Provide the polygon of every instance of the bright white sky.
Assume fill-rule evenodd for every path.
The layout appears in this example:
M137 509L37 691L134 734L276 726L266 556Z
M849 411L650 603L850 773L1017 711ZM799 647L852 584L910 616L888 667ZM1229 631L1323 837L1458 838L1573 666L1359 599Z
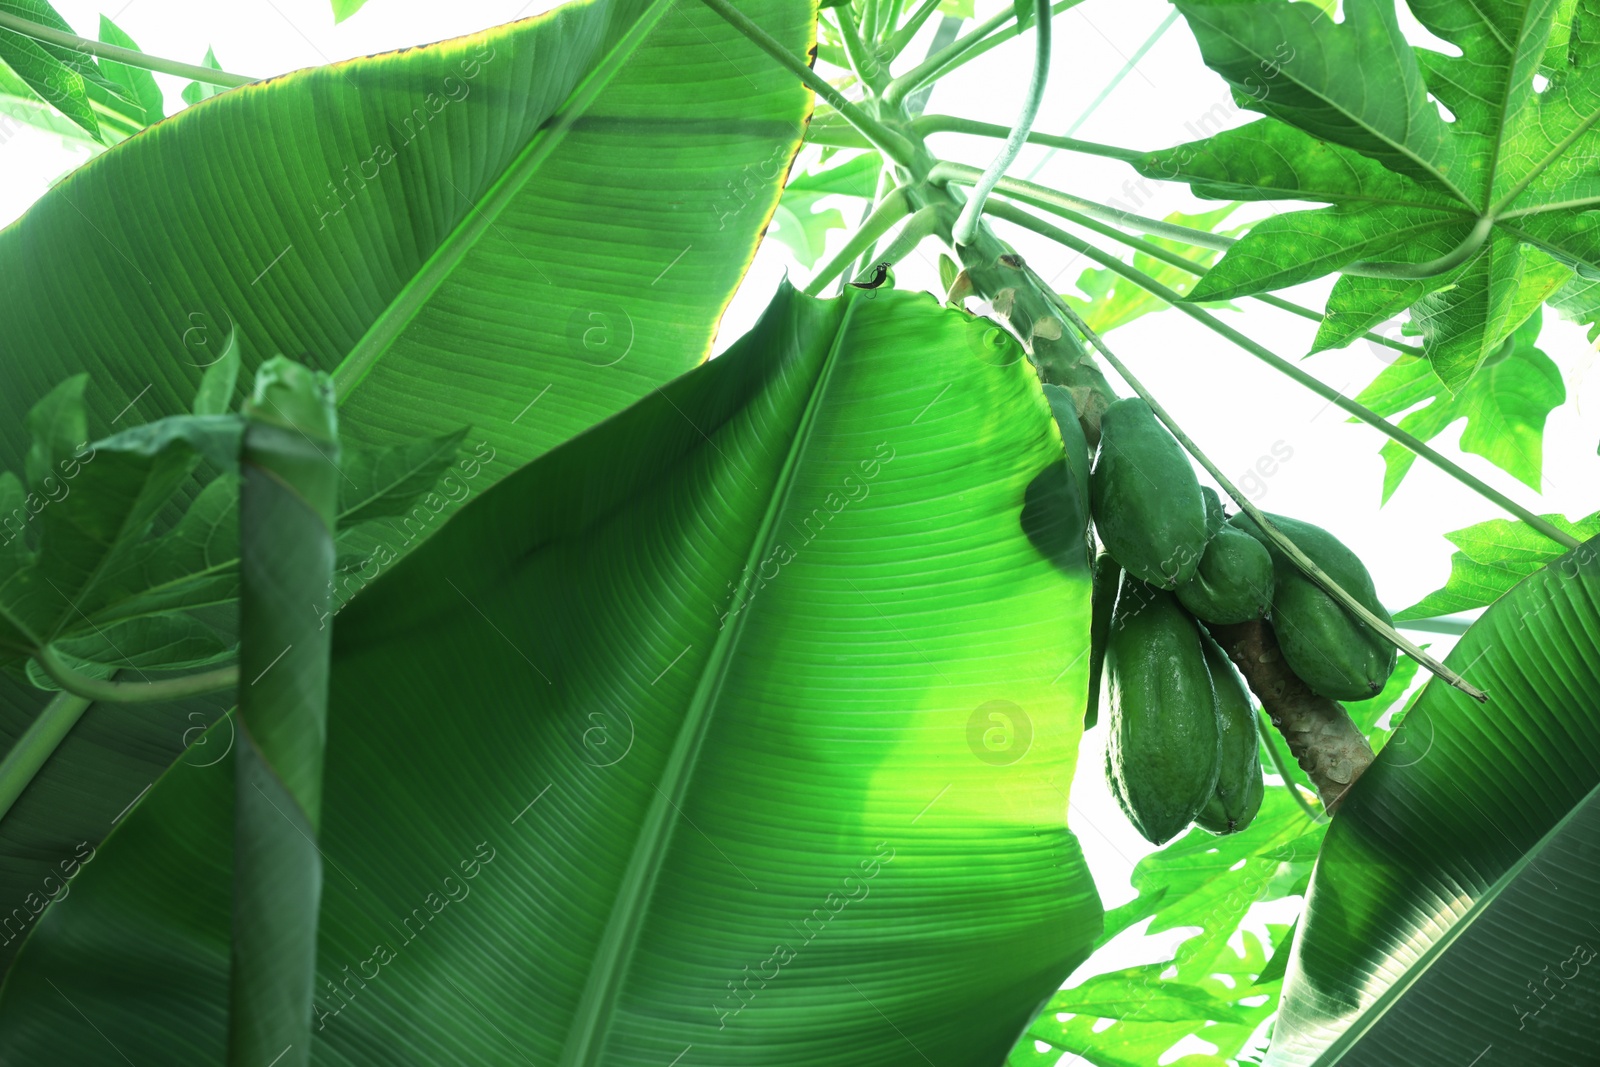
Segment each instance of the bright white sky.
M1394 610L1410 604L1444 583L1450 549L1441 534L1498 515L1495 507L1419 462L1388 506L1378 507L1383 472L1377 431L1343 421L1338 410L1176 313L1166 312L1116 331L1109 340L1222 469L1240 477L1276 447L1291 451L1255 502L1327 526L1364 557L1385 600ZM374 0L337 27L325 0L56 0L59 11L83 35L95 37L100 13L110 14L148 53L198 63L211 45L225 70L259 76L454 36L546 10L549 0L459 0L445 4ZM1196 138L1202 118L1238 126L1252 117L1235 109L1221 80L1206 69L1180 19L1077 133L1082 139L1153 149ZM1538 510L1578 517L1600 508L1600 381L1593 372L1597 358L1578 327L1547 321L1541 344L1566 375L1570 400L1550 417L1546 435L1543 499L1478 457L1456 453L1460 422L1434 443L1492 484ZM1171 10L1161 0L1089 0L1058 18L1049 91L1035 129L1063 133ZM1125 880L1133 861L1150 850L1127 825L1099 779L1103 728L1088 735L1071 817L1112 906L1129 896ZM1009 124L1021 103L1032 46L1024 43L996 49L937 87L927 109ZM1149 216L1208 208L1179 185L1138 185L1133 170L1110 160L1055 153L1034 180L1103 202L1115 199ZM16 217L53 181L86 157L57 138L27 130L0 143L0 225ZM807 277L780 242L767 241L724 324L719 349L749 327L786 271L802 284ZM1228 318L1284 357L1298 359L1308 349L1316 325L1246 301ZM1359 344L1305 361L1311 373L1353 395L1384 367L1385 349ZM1006 233L1041 274L1066 289L1086 265L1031 234ZM939 289L931 243L896 271L900 286ZM976 164L985 164L998 142L945 136L934 149ZM1283 294L1320 309L1328 282ZM1046 151L1029 147L1012 174L1028 177ZM182 80L159 76L173 111L181 105ZM979 0L980 17L998 11L1011 0ZM906 55L921 58L933 23ZM859 203L840 201L848 219L858 218Z

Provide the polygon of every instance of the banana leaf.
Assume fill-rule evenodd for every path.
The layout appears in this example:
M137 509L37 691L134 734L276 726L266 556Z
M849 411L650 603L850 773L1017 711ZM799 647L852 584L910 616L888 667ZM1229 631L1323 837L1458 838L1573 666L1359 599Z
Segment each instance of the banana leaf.
M1100 906L1065 813L1082 726L1090 604L1083 522L1047 402L1016 344L986 342L994 327L922 296L878 290L824 303L783 289L758 327L726 354L531 464L468 504L438 535L359 595L335 623L321 838L325 862L313 1060L349 1065L522 1063L912 1065L997 1063L1101 932ZM228 967L231 762L170 769L39 922L0 996L0 1062L216 1063L224 1033Z
M1490 695L1484 706L1433 680L1331 824L1311 885L1268 1063L1284 1065L1446 1064L1571 1064L1593 1062L1600 1029L1600 680L1600 539L1596 537L1529 576L1498 601L1470 628L1445 661Z
M263 360L282 352L334 374L341 388L340 432L353 453L396 447L471 429L456 476L462 493L440 494L371 526L367 549L399 555L427 539L459 505L523 464L700 362L771 213L811 104L807 91L707 9L663 0L592 0L454 41L315 68L219 94L120 143L61 182L0 236L0 317L6 324L0 379L0 469L20 470L29 445L28 409L65 379L87 371L88 439L189 410L204 371L237 339L246 384ZM64 745L0 824L0 900L23 901L82 845L92 848L118 815L227 705L206 700L194 706L135 715L92 705L77 726L96 746ZM811 6L802 0L752 0L741 9L800 54L815 30ZM0 705L0 738L17 738L50 694L9 685ZM71 807L34 801L33 793L72 797ZM0 967L20 941L0 939Z

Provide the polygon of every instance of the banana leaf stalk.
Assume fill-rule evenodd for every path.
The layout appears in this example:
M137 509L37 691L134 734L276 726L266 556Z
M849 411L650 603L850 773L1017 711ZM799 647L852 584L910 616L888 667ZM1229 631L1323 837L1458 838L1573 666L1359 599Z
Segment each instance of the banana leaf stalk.
M232 943L228 1053L229 1067L302 1067L310 1061L310 1033L322 867L316 840L320 821L331 628L326 625L339 482L337 433L332 389L327 376L280 357L263 364L245 411L240 509L241 633L235 799Z

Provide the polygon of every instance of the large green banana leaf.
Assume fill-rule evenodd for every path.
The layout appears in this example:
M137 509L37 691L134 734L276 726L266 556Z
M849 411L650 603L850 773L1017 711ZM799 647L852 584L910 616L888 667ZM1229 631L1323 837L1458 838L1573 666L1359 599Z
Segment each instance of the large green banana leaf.
M358 596L336 622L321 839L326 865L320 933L316 1062L330 1064L873 1065L996 1064L1097 938L1099 902L1064 813L1081 731L1089 605L1084 519L1044 397L1015 344L929 297L881 290L823 303L783 290L757 328L730 351L485 491L429 542ZM205 769L182 761L168 772L38 923L0 998L0 1063L215 1063L222 1043L228 967L231 760Z
M1430 684L1389 744L1344 802L1328 833L1311 886L1272 1048L1271 1064L1571 1065L1594 1062L1600 1039L1600 564L1597 537L1527 578L1492 606L1445 661L1491 695L1483 706L1436 682Z
M459 478L471 494L701 361L771 212L810 106L808 92L706 8L663 0L587 0L540 17L442 44L308 70L219 95L126 141L61 182L0 238L0 469L21 469L29 406L72 373L89 372L90 439L190 407L205 364L218 359L231 328L241 347L248 383L259 361L280 351L337 374L342 387L341 432L351 444L379 446L473 427ZM226 706L213 700L192 708L134 713L91 707L77 728L97 743L64 746L0 825L0 901L22 901L85 840L92 846L120 811ZM802 54L814 28L809 0L751 0L741 9ZM456 504L444 496L374 528L398 551L430 534ZM0 741L13 742L49 695L12 686L0 704ZM34 802L38 791L71 804Z

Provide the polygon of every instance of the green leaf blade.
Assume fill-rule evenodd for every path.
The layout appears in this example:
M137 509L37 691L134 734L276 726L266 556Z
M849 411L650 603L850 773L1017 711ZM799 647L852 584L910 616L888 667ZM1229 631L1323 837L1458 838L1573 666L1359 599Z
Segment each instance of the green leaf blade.
M389 1063L396 1025L435 1058L496 1059L511 1042L540 1062L603 1062L634 1050L798 1040L797 1054L832 1063L924 1064L918 1045L962 1062L995 1062L1099 933L1099 908L1064 810L1087 672L1071 634L1088 641L1088 573L1062 571L1022 528L1028 485L1060 464L1059 435L1019 348L983 346L987 326L920 296L884 291L828 304L783 294L758 329L726 354L502 482L348 607L337 628L321 845L329 859L318 960L330 980L350 961L380 975L348 1002L327 989L317 1003L319 1053L361 1064ZM203 1061L216 1050L227 919L227 765L174 769L124 825L69 898L41 921L74 936L36 938L8 982L0 1036L5 1055L91 1055L92 1031L55 1025L50 984L86 962L71 945L89 946L98 969L158 935L165 941L160 979L132 968L127 989L73 986L108 1037L137 1060L159 1045ZM164 997L193 1005L179 1036L143 1007L158 980ZM433 688L445 675L475 696L441 717ZM1013 733L996 748L982 740L991 703L1006 710ZM434 811L427 820L374 818L373 804ZM769 975L752 999L729 994L747 971ZM907 381L902 368L915 352L939 383ZM621 559L675 561L622 580ZM447 990L463 1012L420 1011Z
M1423 1056L1432 1063L1481 1054L1489 1045L1513 1047L1530 1062L1564 1062L1592 1045L1600 1019L1575 995L1530 1018L1548 998L1523 997L1525 983L1570 958L1574 942L1587 940L1572 921L1591 914L1599 878L1592 843L1600 808L1600 728L1593 710L1600 660L1600 543L1592 539L1524 580L1471 627L1446 660L1491 695L1485 707L1444 686L1430 684L1381 755L1347 796L1331 827L1313 879L1270 1064L1373 1064Z

